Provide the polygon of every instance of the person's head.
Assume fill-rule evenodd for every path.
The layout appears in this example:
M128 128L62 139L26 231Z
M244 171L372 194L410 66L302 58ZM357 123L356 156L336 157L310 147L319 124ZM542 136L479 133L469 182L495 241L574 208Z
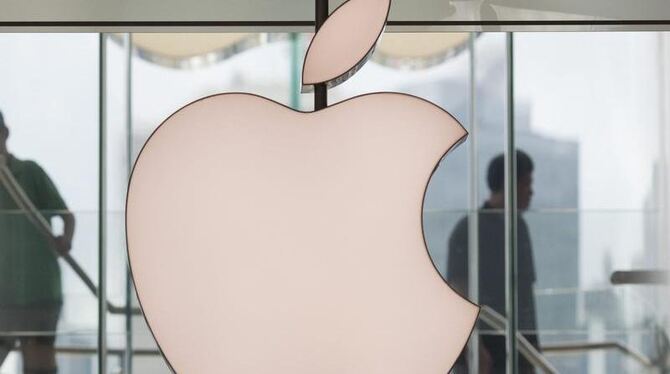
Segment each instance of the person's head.
M9 136L9 130L4 120L4 118L2 113L0 110L0 151L4 152L6 149L6 142Z
M528 154L520 150L516 150L516 157L517 185L517 203L518 209L524 210L529 207L533 191L532 186L534 165L532 160ZM487 180L488 186L491 192L491 196L502 203L504 199L505 171L505 163L504 154L500 154L492 159L489 164L487 175Z

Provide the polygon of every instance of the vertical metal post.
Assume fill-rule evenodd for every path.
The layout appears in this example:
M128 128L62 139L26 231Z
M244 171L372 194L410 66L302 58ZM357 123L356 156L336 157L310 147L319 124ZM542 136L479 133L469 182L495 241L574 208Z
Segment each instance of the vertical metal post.
M506 277L506 316L508 321L506 330L507 364L507 374L517 373L518 367L518 360L516 335L517 329L517 307L518 303L517 286L518 282L517 265L517 183L514 108L514 56L513 33L509 32L506 35L507 95L507 108L505 162L505 220L506 236L505 255Z
M329 7L328 0L315 0L315 32L319 30L328 17L329 13ZM314 112L327 107L327 84L316 84L314 90Z
M132 63L132 34L128 33L125 38L126 54L126 120L127 142L128 178L132 170L133 161L132 156ZM125 334L126 340L125 349L124 374L132 374L133 348L132 323L133 313L132 315L133 299L132 294L133 288L130 270L127 266L126 269L125 313Z
M468 237L468 280L469 288L468 292L469 298L473 303L478 303L479 295L479 235L479 185L478 181L479 175L478 144L478 134L475 110L476 90L475 63L475 52L474 43L476 34L471 32L468 44L469 56L469 100L468 111L469 133L468 145L469 159L469 190ZM479 373L479 332L476 325L469 343L468 369L470 373L475 374Z
M291 108L298 110L300 109L300 67L301 65L299 61L299 38L297 33L291 33L290 36L291 49L290 56L290 75L291 79L290 86L290 104Z
M658 240L658 246L659 250L658 257L660 266L670 267L670 256L668 256L668 249L670 249L670 234L667 229L670 224L670 128L670 68L670 35L663 33L657 33L658 40L659 58L658 68L659 84L659 98L658 102L660 107L659 130L658 134L659 142L658 194L657 203L660 214L657 222ZM669 305L667 299L659 288L657 295L658 308L662 310L668 310Z
M99 255L98 265L98 374L107 374L107 337L106 318L107 312L106 267L106 162L106 61L106 37L104 33L99 33L99 150L99 172L98 184L99 182L98 195L99 200L98 207L98 257Z

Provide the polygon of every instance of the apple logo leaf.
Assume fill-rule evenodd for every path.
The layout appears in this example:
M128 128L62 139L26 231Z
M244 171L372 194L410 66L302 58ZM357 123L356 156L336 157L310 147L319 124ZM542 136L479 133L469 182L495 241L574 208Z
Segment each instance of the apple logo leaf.
M330 88L338 85L344 82L363 66L374 50L376 44L383 32L390 9L391 0L349 0L336 9L328 18L313 38L308 48L304 62L302 78L302 92L310 92L314 85L324 83Z

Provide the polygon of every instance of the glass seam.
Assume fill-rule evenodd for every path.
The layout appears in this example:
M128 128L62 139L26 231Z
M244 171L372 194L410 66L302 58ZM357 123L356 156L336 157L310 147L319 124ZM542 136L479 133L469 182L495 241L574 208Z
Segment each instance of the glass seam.
M518 281L517 266L517 199L516 192L517 188L514 109L514 98L513 33L509 31L506 35L507 97L507 110L505 160L505 252L506 280L505 284L506 292L506 310L507 324L506 328L507 374L518 373L518 360L516 334L518 330L517 323L517 285Z

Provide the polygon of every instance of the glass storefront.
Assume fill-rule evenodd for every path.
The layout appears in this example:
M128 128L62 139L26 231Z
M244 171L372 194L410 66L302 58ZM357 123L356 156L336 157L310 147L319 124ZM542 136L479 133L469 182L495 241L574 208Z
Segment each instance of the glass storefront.
M423 209L424 240L436 269L457 291L487 308L454 372L499 372L507 366L506 344L510 341L505 302L514 296L519 373L543 369L563 373L652 373L669 368L667 286L643 275L668 269L668 166L669 156L670 32L517 33L454 33L392 34L397 45L448 43L421 53L409 48L395 48L390 39L352 79L328 92L330 104L367 92L390 91L412 94L434 102L455 116L471 134L466 142L441 161L427 187ZM23 372L21 341L25 336L55 338L59 373L99 373L98 355L105 354L108 373L170 373L139 310L127 267L124 214L127 183L133 162L150 134L169 115L194 99L221 92L251 92L303 111L313 110L312 94L299 94L301 63L311 35L298 33L246 34L212 43L182 39L189 48L178 52L161 50L161 35L133 34L0 34L0 110L9 131L6 148L16 161L31 160L46 174L67 207L38 206L58 236L67 236L66 212L72 212L75 222L70 254L96 285L102 283L108 304L101 305L79 275L61 258L56 271L33 270L41 264L0 253L2 279L38 276L46 286L60 282L55 292L61 296L52 327L30 331L10 322L0 324L0 342L9 348L0 368L2 374ZM11 230L24 212L7 203L0 207L0 234L0 246L11 247L32 235ZM516 145L516 179L505 174L510 141ZM504 261L509 252L517 258L515 283L508 284L510 264ZM516 186L516 209L509 209L504 185ZM2 295L0 307L9 310L17 295ZM515 229L515 248L507 247L510 223ZM34 185L39 192L47 182ZM629 271L642 271L641 279Z

